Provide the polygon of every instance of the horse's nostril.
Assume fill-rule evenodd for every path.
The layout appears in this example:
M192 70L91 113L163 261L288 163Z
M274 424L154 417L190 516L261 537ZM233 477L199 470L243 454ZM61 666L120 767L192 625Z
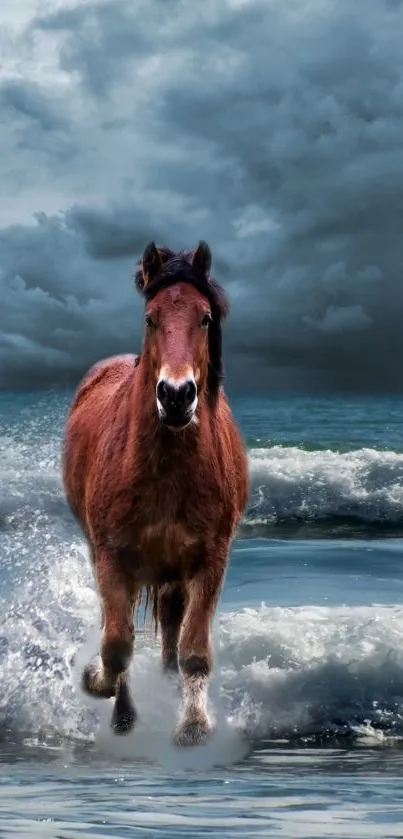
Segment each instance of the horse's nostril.
M187 405L191 405L194 401L196 397L196 384L191 380L186 383L184 391L184 400Z
M169 398L169 394L168 389L166 383L162 380L160 380L157 385L157 397L161 403L161 404L165 405L168 402Z
M157 384L156 391L157 398L160 405L164 410L165 414L178 415L186 414L189 408L195 401L197 394L197 390L195 382L190 379L179 383L177 385L166 380L161 379Z

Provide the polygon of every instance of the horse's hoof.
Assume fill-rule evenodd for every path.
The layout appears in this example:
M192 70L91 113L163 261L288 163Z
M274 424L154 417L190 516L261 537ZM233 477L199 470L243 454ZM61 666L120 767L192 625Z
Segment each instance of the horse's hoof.
M102 671L99 666L99 665L94 662L89 664L85 667L82 675L81 686L83 691L92 697L99 698L112 698L115 694L115 687L110 685L105 686L102 681Z
M179 666L177 657L170 657L162 660L162 670L164 675L171 676L178 676L179 672Z
M133 708L133 712L127 712L119 714L114 711L112 716L111 725L112 729L116 735L125 735L131 732L135 726L136 720L136 714Z
M136 710L132 702L129 689L125 680L120 685L116 697L111 722L111 727L115 734L120 735L125 735L132 731L136 722L137 718Z
M192 722L184 725L180 725L174 736L174 744L180 747L191 747L205 745L211 736L212 728L208 722L202 722Z

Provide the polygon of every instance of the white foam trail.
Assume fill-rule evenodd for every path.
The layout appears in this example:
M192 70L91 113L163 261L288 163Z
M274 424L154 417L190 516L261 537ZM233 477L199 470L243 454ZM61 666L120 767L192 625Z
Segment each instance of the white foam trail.
M112 703L105 703L102 708L100 728L96 739L100 747L116 757L155 761L170 769L202 768L234 762L247 753L247 741L256 743L270 739L293 739L297 734L302 738L348 732L361 742L384 745L392 735L394 739L403 737L403 607L324 608L320 607L270 608L262 604L261 608L221 614L216 627L216 667L210 693L216 721L216 731L208 748L178 751L170 741L179 710L179 696L176 684L165 679L159 671L159 649L144 645L135 658L131 681L140 717L139 727L127 738L119 741L109 729Z
M0 629L0 729L42 737L70 737L96 740L99 748L117 756L157 761L172 769L228 764L245 754L244 736L250 745L269 739L286 739L343 732L362 737L364 724L394 736L403 736L403 606L270 608L266 606L219 614L215 628L215 668L210 693L211 709L218 725L209 746L187 751L172 747L171 737L181 707L177 686L161 675L159 647L140 634L131 675L133 695L139 711L139 726L128 738L118 739L109 732L111 702L88 700L78 687L82 666L99 648L99 611L88 560L79 544L64 550L61 558L54 557L35 587L30 580L18 589L18 596L5 613Z
M180 749L173 744L172 736L178 719L180 707L180 688L177 680L163 676L160 667L159 654L147 648L137 654L132 668L131 686L139 716L138 724L131 734L123 738L116 737L110 729L109 724L113 703L105 703L101 713L101 722L96 738L97 746L112 756L127 759L157 763L169 771L202 770L218 766L227 766L242 759L250 750L250 746L243 738L238 729L227 720L224 708L217 690L217 672L210 689L210 711L214 727L210 741L203 747Z
M75 688L83 703L96 711L99 717L99 723L95 739L100 749L109 755L121 759L155 762L172 771L179 770L206 769L218 765L228 765L238 761L246 755L250 748L235 726L229 724L220 696L218 670L213 676L210 687L210 705L209 710L214 726L213 736L204 748L179 749L173 743L173 734L179 715L181 699L180 685L177 679L164 675L161 670L159 644L138 633L137 647L130 673L131 690L139 717L135 730L127 736L117 737L109 727L114 701L100 701L80 694L80 683L82 668L98 650L99 638L99 629L96 625L90 629L76 657L72 669L72 677Z

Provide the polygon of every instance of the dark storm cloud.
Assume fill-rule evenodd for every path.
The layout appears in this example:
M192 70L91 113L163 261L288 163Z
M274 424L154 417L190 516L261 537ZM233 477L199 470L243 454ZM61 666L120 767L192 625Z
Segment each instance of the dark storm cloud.
M1 384L73 382L94 359L111 353L140 348L141 302L131 286L132 267L149 238L173 247L190 247L203 237L212 244L215 274L229 288L233 311L226 329L226 366L231 386L382 390L403 390L399 360L403 353L403 112L402 3L373 0L289 2L254 0L217 0L201 5L159 1L134 4L118 1L59 7L25 21L10 36L7 74L0 82L3 128L0 138L0 164L5 191L0 217L0 331Z
M66 9L60 8L53 12L36 18L35 25L38 29L62 34L60 53L60 65L67 73L78 72L84 84L92 94L101 96L106 93L111 82L115 82L127 72L127 59L135 54L144 53L148 47L148 41L152 41L153 25L150 31L150 40L141 29L141 18L138 12L138 7L128 3L110 2L102 3L93 2ZM148 25L153 24L150 8L146 20Z
M52 131L61 129L65 130L69 127L67 121L57 114L37 85L32 84L28 81L21 82L11 81L3 84L0 90L0 105L3 115L12 120L19 117L28 122L31 126L36 123L43 132L48 131Z
M75 208L69 215L70 222L74 228L82 234L84 246L88 254L97 259L111 259L128 256L137 257L141 253L153 227L153 222L146 211L138 207L132 208L126 207L118 208L113 211L99 210L84 208ZM154 227L153 237L160 239L158 232Z

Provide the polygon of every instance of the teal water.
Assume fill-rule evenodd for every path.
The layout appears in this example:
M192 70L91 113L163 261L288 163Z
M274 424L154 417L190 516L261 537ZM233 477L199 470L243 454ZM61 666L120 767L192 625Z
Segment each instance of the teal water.
M82 662L98 649L98 607L84 542L66 507L60 481L60 441L70 393L0 394L0 836L75 839L79 837L173 836L383 837L402 837L403 637L403 437L401 420L403 400L384 398L237 398L231 401L248 447L252 495L231 554L231 560L214 627L215 669L209 698L217 729L209 746L184 753L171 745L171 733L178 711L177 687L160 674L158 643L140 631L132 671L132 688L140 712L139 728L122 742L109 731L110 703L89 703L77 685Z

